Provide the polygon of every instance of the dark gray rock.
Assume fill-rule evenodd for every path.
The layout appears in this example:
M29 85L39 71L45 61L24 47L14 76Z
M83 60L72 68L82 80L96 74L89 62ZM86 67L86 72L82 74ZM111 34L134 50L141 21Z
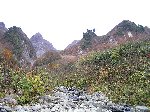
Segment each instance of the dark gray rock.
M0 106L0 112L12 112L12 108L8 106Z
M133 112L133 110L130 106L126 105L120 105L112 103L107 103L109 104L105 105L105 109L106 107L107 109L112 111L113 112Z

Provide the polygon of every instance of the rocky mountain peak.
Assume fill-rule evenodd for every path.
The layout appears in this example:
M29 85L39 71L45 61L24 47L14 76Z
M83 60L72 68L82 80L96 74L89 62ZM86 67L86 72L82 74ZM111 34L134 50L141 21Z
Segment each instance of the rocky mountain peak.
M127 25L127 24L130 25L137 25L135 23L130 21L131 20L124 20L118 24L118 26Z
M6 31L7 29L5 26L4 22L0 22L0 30L2 30Z
M1 47L2 51L4 49L9 49L13 54L14 58L18 60L19 64L22 66L28 64L32 64L32 61L36 59L36 54L33 46L32 45L32 44L27 36L22 30L20 27L13 26L13 27L8 28L8 30L3 33L2 38L0 38L0 44L2 44L2 49ZM4 24L2 24L3 26L4 28Z
M5 27L5 26L4 22L0 22L0 29L6 28Z
M95 29L91 30L87 30L87 32L83 33L83 38L76 44L72 43L70 48L70 44L68 49L68 47L64 50L64 54L70 54L75 55L86 54L87 52L96 51L100 51L111 48L115 47L119 45L124 44L128 42L131 42L140 41L150 36L150 28L146 27L141 26L143 25L135 24L135 23L128 20L123 20L110 31L105 35L101 36L97 36L95 33Z
M145 32L145 28L141 25L138 24L138 25L133 22L132 22L128 20L124 20L117 25L109 32L108 31L107 36L123 36L127 33L129 33L129 32L138 34L143 33Z
M43 40L43 37L39 32L37 33L36 34L32 36L30 40L33 41L39 41Z
M70 44L64 49L67 49L77 44L80 40L75 40Z
M122 31L137 31L138 30L138 26L140 26L135 24L135 23L128 20L124 20L116 26L118 27L116 28L122 29Z
M45 52L50 51L55 51L56 50L50 42L44 39L42 35L39 33L37 33L31 37L30 40L32 43L32 44L34 47L35 48L37 57L38 57L42 56Z

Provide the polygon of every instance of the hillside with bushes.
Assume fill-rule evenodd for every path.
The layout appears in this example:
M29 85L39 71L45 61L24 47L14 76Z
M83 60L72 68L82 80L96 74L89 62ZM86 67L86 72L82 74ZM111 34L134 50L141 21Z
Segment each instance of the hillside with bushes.
M147 107L150 103L150 93L150 62L150 41L146 40L142 42L133 43L129 43L118 47L117 48L102 52L91 53L85 57L81 58L77 64L78 69L78 73L81 74L80 78L82 77L85 82L85 86L86 86L93 91L102 91L112 99L116 102L121 102L134 105L138 104L139 105L147 105Z
M150 29L147 27L143 27L145 26L135 24L135 23L128 20L124 20L117 25L110 31L105 35L101 36L97 36L96 33L96 29L91 30L87 29L87 30L84 34L83 32L83 37L79 42L72 46L64 50L63 53L69 55L79 55L86 54L93 51L103 51L107 49L108 49L124 44L128 42L133 42L143 40L145 38L150 36Z
M85 56L81 56L76 62L69 65L68 64L68 69L71 69L72 71L71 73L67 75L67 73L61 74L61 78L58 77L58 82L62 82L61 84L69 87L76 86L83 89L83 88L87 90L88 92L92 93L96 91L101 91L105 93L111 99L115 102L120 103L125 103L131 105L145 105L149 106L150 102L150 93L150 41L150 37L149 37L145 39L145 40L132 43L130 42L124 45L119 46L102 52L92 52Z
M9 30L5 30L3 33L1 38L0 39L0 43L2 47L0 49L1 49L1 53L6 52L3 50L7 49L11 51L12 52L12 56L18 61L19 66L23 66L22 65L26 66L28 64L33 64L33 60L37 59L36 58L36 56L34 48L32 44L27 36L22 30L21 28L14 26L7 29Z
M43 53L40 57L36 58L36 52L32 44L25 34L24 34L20 28L16 27L12 27L7 30L4 34L3 41L2 45L7 45L11 46L11 50L6 47L0 53L0 101L8 95L12 95L18 105L32 104L37 102L42 96L48 96L53 93L54 88L64 86L62 87L70 88L69 91L71 91L71 88L76 88L86 92L88 95L93 94L96 92L101 92L105 94L111 101L117 104L125 104L131 106L141 105L150 106L150 37L149 28L141 26L129 21L123 21L115 27L109 32L105 35L100 37L95 34L95 29L91 30L87 30L87 32L83 34L83 38L79 41L65 50L60 52L58 51L47 51ZM25 56L23 48L28 51L27 53L29 57L34 59L32 67L30 63L23 67L18 66L20 57ZM6 105L15 105L6 103Z

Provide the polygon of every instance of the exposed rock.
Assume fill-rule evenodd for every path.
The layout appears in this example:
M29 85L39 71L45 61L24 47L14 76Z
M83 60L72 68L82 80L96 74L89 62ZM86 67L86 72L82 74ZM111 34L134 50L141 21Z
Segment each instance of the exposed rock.
M6 28L4 23L2 22L0 22L0 39L3 38L4 34L7 30L7 28Z
M135 107L136 111L137 112L150 112L150 108L149 108L145 106L137 106Z
M136 25L135 23L128 20L124 20L117 25L110 31L105 35L101 36L97 36L95 33L95 29L94 31L88 29L86 33L83 33L83 38L77 43L68 48L68 46L63 52L63 54L68 55L81 55L85 54L85 55L90 52L97 51L103 51L107 49L113 48L122 44L124 44L128 42L133 42L137 41L146 40L144 39L150 36L150 28L146 27L144 27L141 25Z
M17 112L149 112L149 108L148 108L144 106L137 106L134 108L127 105L116 104L109 100L103 93L99 92L94 93L91 95L88 94L84 91L79 90L75 88L67 88L63 86L59 87L58 87L54 90L52 95L43 96L39 98L39 100L40 102L35 104L29 105L23 105L25 106L18 105L12 108L8 106L3 106L5 105L0 104L0 112L12 112L10 111ZM81 97L82 95L82 99ZM76 100L77 99L79 100Z
M27 36L22 30L21 28L14 26L7 29L5 26L6 25L2 22L0 22L0 52L3 52L5 48L6 49L7 49L11 51L13 55L14 60L18 60L16 61L22 66L26 67L27 63L28 65L31 64L31 66L36 58L36 53L34 48L32 44Z
M75 40L70 44L64 49L67 49L77 44L80 40Z
M5 26L4 22L0 22L0 30L2 30L6 31L7 29Z
M0 101L2 103L13 105L17 105L17 101L15 100L14 95L7 95L2 99Z
M32 36L30 40L32 43L36 51L36 53L37 57L38 57L42 56L45 52L50 51L55 51L56 50L50 42L44 39L43 38L41 34L40 33L36 33L36 34Z
M12 112L12 109L8 106L1 106L0 104L0 112Z
M15 59L17 59L21 66L25 66L25 65L33 63L31 62L36 59L36 55L35 50L32 44L27 36L22 30L21 28L14 26L12 27L10 27L4 34L3 38L1 40L2 46L3 44L3 49L5 48L11 50L13 54Z
M106 34L107 36L122 37L127 35L129 37L133 37L139 35L137 34L142 34L143 33L148 34L148 30L149 28L148 27L144 27L141 25L136 25L135 23L128 20L124 20L117 25L110 31Z

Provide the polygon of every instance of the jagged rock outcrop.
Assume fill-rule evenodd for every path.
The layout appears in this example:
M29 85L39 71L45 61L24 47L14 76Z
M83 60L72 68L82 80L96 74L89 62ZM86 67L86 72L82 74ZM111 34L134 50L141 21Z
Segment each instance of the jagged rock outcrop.
M5 31L6 33L7 28L5 26L4 22L0 22L0 38L1 40L4 36ZM3 46L0 40L0 52L2 52L3 48Z
M30 40L32 43L36 51L36 53L37 57L38 57L42 56L45 52L50 51L56 51L56 50L50 42L44 39L40 33L37 33L31 37Z
M135 23L128 20L123 20L123 21L114 27L111 31L107 33L107 36L125 36L126 34L127 33L130 38L132 36L130 35L134 36L131 34L132 33L136 35L140 33L145 33L145 28L141 25L136 25Z
M110 31L105 35L101 36L97 36L95 33L95 28L93 31L88 29L86 33L83 33L83 38L76 44L75 44L68 48L63 51L64 54L70 55L78 55L87 54L88 52L95 51L101 51L118 46L118 45L127 43L128 42L134 42L149 38L150 38L150 28L146 27L144 27L141 25L136 25L135 23L128 20L124 20L117 25Z
M80 40L75 40L64 49L68 49L73 46L77 44Z
M7 29L5 26L4 22L0 22L0 30L2 30L6 31Z
M73 44L69 45L69 47L64 50L62 54L64 54L71 55L69 54L74 55L78 55L87 53L92 46L91 47L93 39L98 36L96 35L95 30L96 29L90 30L88 30L87 28L87 32L84 33L83 31L83 38L82 39L77 41L76 43L74 42Z
M4 22L0 22L0 39L3 38L4 33L7 31L7 27L6 29Z
M14 26L8 29L8 30L4 32L3 36L0 40L1 46L2 46L2 50L5 49L9 49L13 54L14 58L18 60L19 64L22 66L24 66L28 64L33 64L34 60L36 59L36 55L35 50L32 44L27 36L22 30L21 28ZM2 26L4 26L3 23Z

